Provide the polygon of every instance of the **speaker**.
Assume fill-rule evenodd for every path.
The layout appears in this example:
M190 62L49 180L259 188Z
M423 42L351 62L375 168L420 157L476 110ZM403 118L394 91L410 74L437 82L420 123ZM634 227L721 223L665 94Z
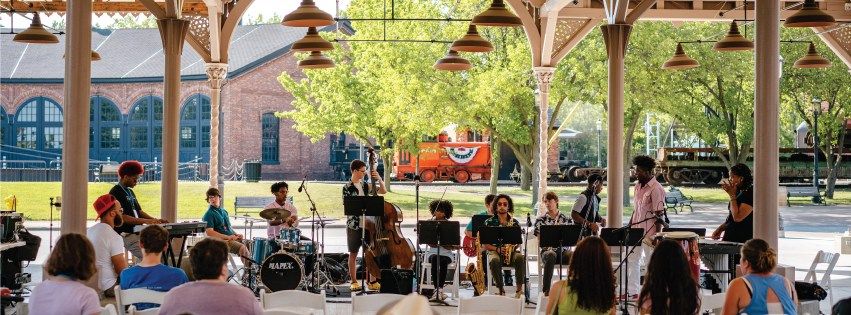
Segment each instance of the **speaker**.
M414 276L414 271L407 269L399 269L394 268L390 269L381 269L381 276L380 285L381 283L380 293L387 293L407 295L413 292Z

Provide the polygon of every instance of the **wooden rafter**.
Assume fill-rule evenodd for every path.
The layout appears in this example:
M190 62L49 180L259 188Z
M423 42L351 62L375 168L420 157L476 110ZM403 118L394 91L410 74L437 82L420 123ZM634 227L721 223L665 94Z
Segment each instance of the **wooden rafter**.
M67 8L67 1L19 1L1 0L0 4L5 10L12 9L16 11L26 12L31 10L50 13L58 13L65 12ZM152 11L140 1L93 1L93 12L98 13L148 13ZM182 6L182 12L185 14L189 13L206 14L207 8L202 0L185 0ZM162 0L152 0L164 13L166 2Z

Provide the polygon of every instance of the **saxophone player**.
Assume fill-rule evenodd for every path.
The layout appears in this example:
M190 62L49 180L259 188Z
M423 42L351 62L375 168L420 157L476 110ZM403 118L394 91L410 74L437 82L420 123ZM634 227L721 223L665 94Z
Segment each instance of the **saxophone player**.
M489 252L488 266L495 285L499 291L499 295L505 295L504 285L501 270L504 261L510 261L510 265L515 269L515 279L516 287L515 298L520 298L523 294L523 285L525 277L525 272L526 264L524 255L517 251L515 245L507 245L500 248L490 244L482 244L483 248ZM520 226L519 222L510 215L514 212L513 202L509 195L501 194L494 199L492 206L496 214L484 222L484 226L502 227Z

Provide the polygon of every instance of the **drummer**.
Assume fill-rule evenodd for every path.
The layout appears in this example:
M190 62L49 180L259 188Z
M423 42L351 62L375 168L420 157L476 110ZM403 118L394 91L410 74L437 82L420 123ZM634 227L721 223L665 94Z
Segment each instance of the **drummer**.
M287 219L278 219L268 220L267 236L271 239L278 238L281 229L284 228L297 227L298 223L297 208L292 203L287 201L288 191L288 184L285 182L277 182L271 185L271 193L275 196L275 200L265 206L265 209L283 209L289 211L290 215Z

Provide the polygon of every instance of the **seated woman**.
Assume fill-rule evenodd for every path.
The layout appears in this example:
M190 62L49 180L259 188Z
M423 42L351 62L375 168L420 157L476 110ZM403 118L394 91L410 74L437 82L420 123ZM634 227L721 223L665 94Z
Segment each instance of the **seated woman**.
M591 236L583 239L576 247L572 255L568 269L568 279L553 283L548 299L546 314L615 314L615 284L609 249L605 242L599 237Z
M691 275L689 264L681 244L672 240L664 240L656 246L648 264L644 282L639 298L640 314L698 314L700 307L700 301L697 282Z
M744 276L732 280L727 292L722 314L796 314L796 308L798 300L794 287L789 280L780 275L771 273L777 264L777 256L776 251L768 246L767 242L761 239L751 239L745 243L741 251L740 263Z
M455 258L454 251L459 247L455 246L441 246L439 253L436 244L429 244L429 248L426 254L427 260L431 265L431 281L435 286L434 299L445 300L446 296L443 294L438 294L438 290L444 286L445 279L448 273L448 266ZM429 205L429 210L433 216L433 220L441 221L445 221L452 217L453 211L453 206L451 202L444 200L432 200ZM439 265L440 273L436 272Z
M29 314L100 314L102 309L100 305L97 292L83 283L94 276L96 271L95 262L95 252L92 244L83 234L69 233L60 237L45 264L45 270L49 277L35 287L29 301Z

